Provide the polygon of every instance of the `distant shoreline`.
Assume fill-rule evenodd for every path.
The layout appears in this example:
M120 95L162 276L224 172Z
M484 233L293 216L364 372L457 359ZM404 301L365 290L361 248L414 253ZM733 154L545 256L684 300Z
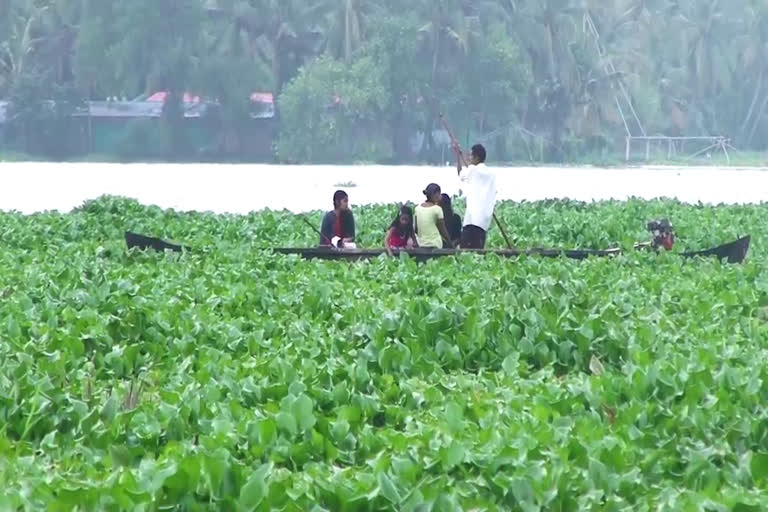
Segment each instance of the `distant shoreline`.
M569 162L507 161L489 161L489 166L514 168L535 168L539 167L552 168L627 168L672 167L700 168L713 167L730 167L736 169L768 169L768 152L764 153L751 152L734 154L729 161L721 153L713 158L699 158L691 160L681 159L674 160L660 159L652 159L647 162L635 160L626 162L621 154L591 157L586 156L582 159ZM227 165L261 165L315 167L319 166L356 167L384 166L391 167L437 167L441 165L420 162L396 164L388 163L366 162L310 163L299 164L293 163L235 160L122 160L111 155L95 154L76 159L56 160L45 159L22 153L12 152L4 152L0 149L0 164L13 163L119 164L128 165L135 164L148 165L152 164ZM453 166L452 161L447 167Z

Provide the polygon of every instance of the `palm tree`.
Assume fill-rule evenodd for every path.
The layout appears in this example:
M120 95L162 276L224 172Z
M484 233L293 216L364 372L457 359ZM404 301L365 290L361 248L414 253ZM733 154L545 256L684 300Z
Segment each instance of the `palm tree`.
M349 64L353 55L365 42L368 29L374 17L383 13L387 10L375 0L327 0L325 9L328 14L326 33L326 40L327 50L336 58L340 58Z
M428 76L422 90L422 96L428 103L426 121L423 130L426 136L425 143L422 147L422 159L426 159L435 149L432 132L436 124L436 110L432 105L436 102L449 111L455 110L456 105L446 104L452 100L456 102L457 94L453 91L461 84L457 79L466 62L466 57L469 51L471 25L459 0L420 0L416 6L415 12L422 24L418 30L421 61L428 62Z
M261 59L270 66L274 82L273 91L276 97L280 94L285 83L293 77L298 69L308 58L318 54L325 36L321 22L325 17L326 2L322 0L250 0L247 8L242 9L241 20L251 38L252 44Z
M748 0L744 6L742 23L745 28L740 37L736 38L736 43L741 49L739 68L740 73L744 80L744 86L750 89L745 96L748 100L744 106L744 118L738 130L739 137L744 145L750 146L768 110L768 5L760 0Z
M216 124L215 132L217 136L216 146L219 152L230 154L242 151L242 134L246 131L245 126L250 122L251 104L250 98L253 91L268 89L271 79L270 70L261 59L247 29L247 20L252 8L248 3L242 0L209 0L205 7L208 14L208 21L203 32L204 58L195 80L195 86L202 94L217 99L217 105L208 119Z
M7 31L4 40L0 41L0 92L7 92L32 63L37 51L44 39L38 32L40 21L47 7L36 7L32 5L21 6L21 2L6 4L4 9L6 16L4 20Z
M511 22L513 31L518 34L522 45L530 55L534 80L529 99L526 121L534 131L540 126L545 127L550 132L552 156L557 159L562 159L562 142L565 128L581 90L588 67L585 70L585 40L581 26L582 8L571 0L520 0Z

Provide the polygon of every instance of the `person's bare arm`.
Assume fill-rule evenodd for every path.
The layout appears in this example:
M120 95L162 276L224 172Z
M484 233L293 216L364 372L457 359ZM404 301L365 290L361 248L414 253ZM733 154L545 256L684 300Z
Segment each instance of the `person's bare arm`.
M454 248L454 245L447 230L446 225L444 219L437 219L437 226L443 240L448 243L449 247Z

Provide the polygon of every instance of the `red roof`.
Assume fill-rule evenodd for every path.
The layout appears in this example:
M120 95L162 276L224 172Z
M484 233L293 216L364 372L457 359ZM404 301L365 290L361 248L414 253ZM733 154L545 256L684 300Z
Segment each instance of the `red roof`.
M274 103L274 97L272 93L260 92L255 92L251 94L251 101L261 103L266 103L270 104Z
M253 92L250 98L252 102L259 103L274 104L274 97L272 93L260 92ZM165 102L168 94L166 91L158 91L147 98L146 101L151 102ZM201 102L201 96L193 96L186 92L182 101L186 104L196 104Z
M146 99L147 102L164 102L169 94L165 91L160 91L153 94ZM201 99L199 96L192 96L188 93L184 93L183 103L200 103Z

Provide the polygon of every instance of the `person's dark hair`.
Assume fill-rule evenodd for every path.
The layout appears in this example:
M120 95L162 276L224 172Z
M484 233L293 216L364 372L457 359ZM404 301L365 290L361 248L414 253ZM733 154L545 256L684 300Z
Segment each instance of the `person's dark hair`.
M427 199L428 200L434 195L437 193L441 192L441 190L440 186L434 183L430 183L423 192Z
M441 206L443 210L445 219L451 218L453 214L452 204L451 197L444 193L441 196Z
M406 205L402 205L397 215L389 227L399 230L400 226L400 217L404 215L408 215L410 219L407 235L411 237L414 233L413 211L411 207Z
M341 190L338 190L334 193L333 200L334 209L338 207L341 201L345 199L348 199L348 195L345 191Z
M484 163L486 159L486 151L483 145L481 144L477 144L473 146L472 145L471 151L473 155L477 156L479 162Z

